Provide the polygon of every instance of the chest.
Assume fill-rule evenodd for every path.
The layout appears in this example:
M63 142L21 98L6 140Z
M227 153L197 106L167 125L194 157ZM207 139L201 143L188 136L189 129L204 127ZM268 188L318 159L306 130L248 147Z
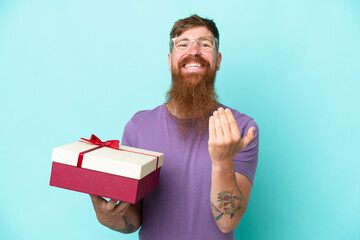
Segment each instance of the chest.
M164 153L164 162L161 171L158 190L162 189L167 192L171 192L177 189L182 189L182 192L187 191L193 192L199 190L208 192L210 190L211 176L211 161L208 150L208 134L204 134L201 138L185 140L178 136L177 131L164 127L161 132L152 132L150 131L142 136L138 141L138 147Z

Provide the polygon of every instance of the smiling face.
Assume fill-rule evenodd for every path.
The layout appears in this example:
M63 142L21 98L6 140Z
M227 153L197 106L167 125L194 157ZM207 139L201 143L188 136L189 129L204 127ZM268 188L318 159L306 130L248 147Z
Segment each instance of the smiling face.
M167 94L167 106L170 112L178 118L180 118L176 121L180 135L186 138L192 129L196 129L196 136L202 135L205 131L208 124L208 120L213 111L218 107L217 98L214 87L216 72L219 69L221 60L221 54L217 52L216 47L209 50L205 48L206 44L201 47L207 51L200 51L198 44L194 41L189 50L180 52L173 48L172 53L169 54L169 64L172 75L172 84L170 89ZM177 37L186 37L190 39L197 39L205 37L213 37L213 34L205 27L194 27L187 30ZM184 47L187 45L178 45L178 47Z
M218 53L215 47L211 51L201 52L196 42L193 42L192 46L188 51L184 52L178 52L175 48L168 56L169 64L169 68L173 74L180 74L183 78L190 82L197 82L210 71L216 71L220 68L221 58L221 53ZM214 37L210 30L206 27L202 26L198 26L189 29L185 31L177 37L187 37L191 39L197 39L201 37Z

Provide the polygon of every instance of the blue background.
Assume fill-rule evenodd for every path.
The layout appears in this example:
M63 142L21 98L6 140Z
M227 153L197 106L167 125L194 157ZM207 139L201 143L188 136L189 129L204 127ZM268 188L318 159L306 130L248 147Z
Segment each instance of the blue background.
M0 1L0 105L1 109L0 130L1 163L0 174L0 239L138 239L137 234L125 235L109 230L98 223L88 195L49 186L52 148L75 141L82 137L88 138L93 133L104 139L121 139L123 127L136 111L153 108L163 103L170 84L170 74L167 61L169 33L174 22L195 13L215 20L220 32L220 50L223 55L223 62L217 76L216 88L221 102L254 117L260 128L260 152L258 169L248 209L236 231L237 239L360 239L360 165L359 148L360 96L360 2L355 0L251 1L122 1Z

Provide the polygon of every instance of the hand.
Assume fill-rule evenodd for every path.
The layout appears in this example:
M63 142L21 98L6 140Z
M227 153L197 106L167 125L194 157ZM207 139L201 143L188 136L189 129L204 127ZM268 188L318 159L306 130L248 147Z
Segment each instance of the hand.
M118 204L118 200L112 199L111 199L107 202L104 198L93 195L90 195L96 214L99 221L102 224L113 229L120 225L119 224L122 220L123 217L130 204L131 203L123 202L119 202Z
M235 155L246 147L254 138L254 133L255 127L250 127L245 137L241 139L241 134L236 121L230 109L224 109L220 107L218 110L213 113L209 120L209 135L208 148L210 156L214 165L225 161L233 161Z

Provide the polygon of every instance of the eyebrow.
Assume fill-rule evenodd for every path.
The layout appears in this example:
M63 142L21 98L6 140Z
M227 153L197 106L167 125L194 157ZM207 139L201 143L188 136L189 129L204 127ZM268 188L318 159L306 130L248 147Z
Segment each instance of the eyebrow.
M188 36L181 36L180 38L180 36L176 38L180 39L183 38L193 39L195 38L192 38ZM214 37L211 36L201 36L197 38L196 39L203 38L210 38L210 39Z

